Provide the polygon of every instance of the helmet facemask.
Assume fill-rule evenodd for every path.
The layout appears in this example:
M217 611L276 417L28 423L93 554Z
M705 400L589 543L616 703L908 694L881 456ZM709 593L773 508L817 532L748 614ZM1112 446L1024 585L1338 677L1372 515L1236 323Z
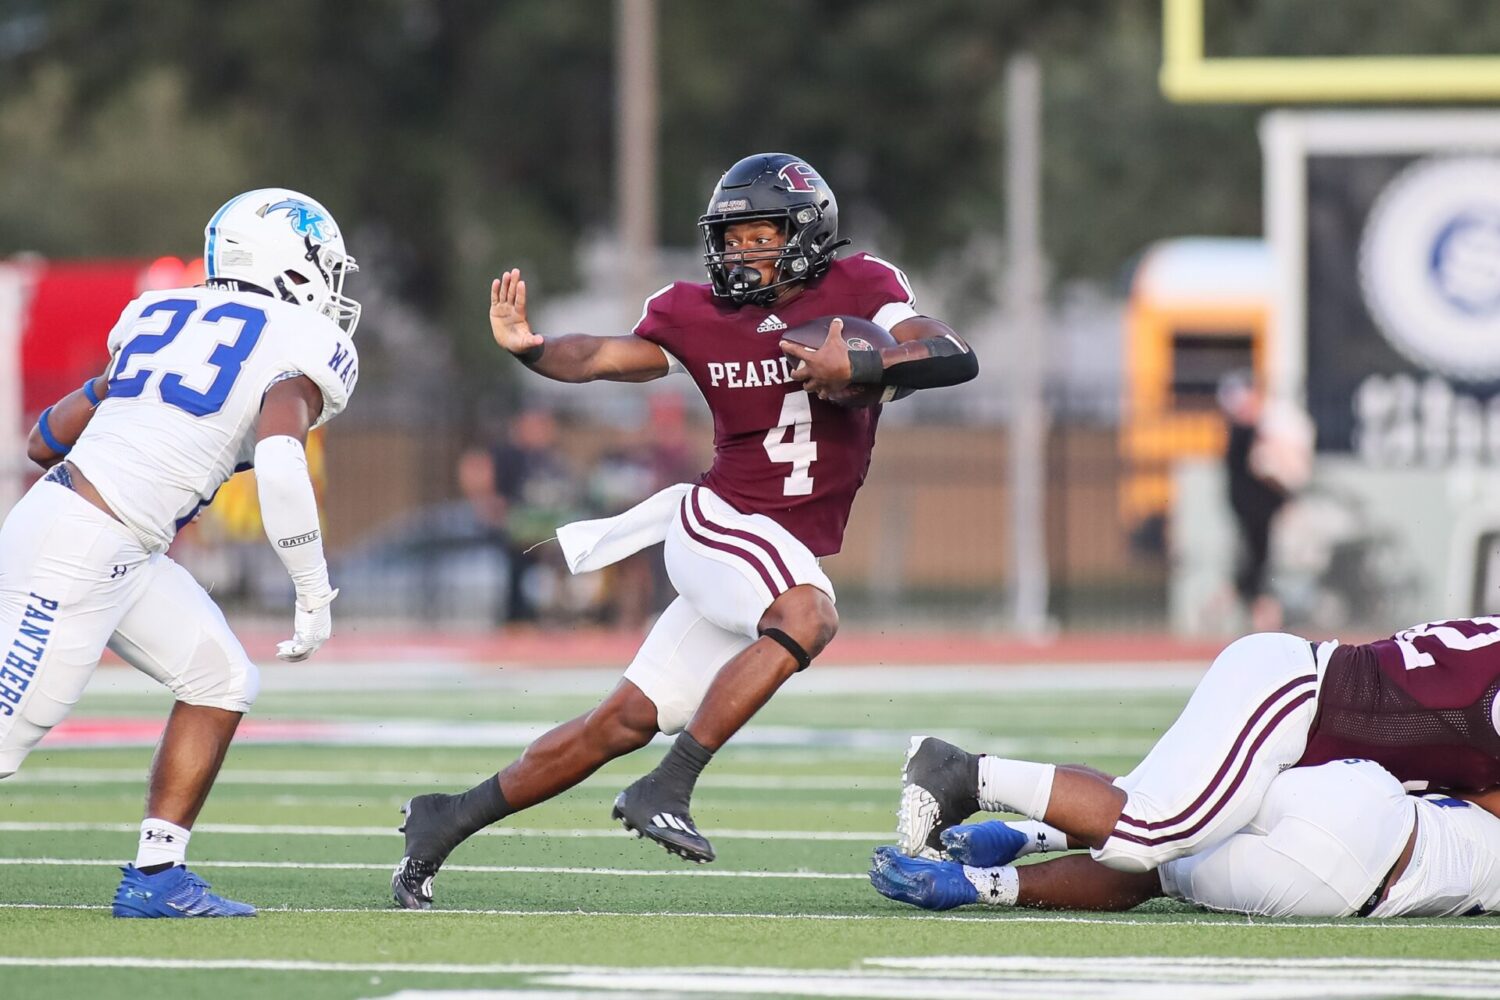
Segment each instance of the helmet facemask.
M316 310L339 326L347 336L352 336L361 315L361 304L343 295L342 291L347 275L359 271L358 264L353 257L327 244L317 245L307 236L309 256L322 278L327 290L321 302L315 304Z
M748 304L766 306L773 305L782 286L813 277L825 270L831 258L830 249L815 242L824 213L818 205L806 204L770 212L734 212L705 216L699 221L705 245L704 261L716 294L730 299L737 305ZM782 246L729 251L724 248L725 231L735 222L768 221L777 225L787 237ZM773 260L776 265L774 281L762 285L762 274L749 264Z

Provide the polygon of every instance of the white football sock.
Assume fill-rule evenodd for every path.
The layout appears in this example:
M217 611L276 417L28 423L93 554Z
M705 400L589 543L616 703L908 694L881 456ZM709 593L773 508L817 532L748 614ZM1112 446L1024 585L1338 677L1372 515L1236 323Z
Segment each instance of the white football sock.
M1015 812L1036 820L1043 819L1049 803L1056 765L1014 760L986 755L980 758L978 766L978 804L982 810L994 812Z
M1062 831L1040 820L1009 821L1007 825L1025 834L1028 838L1026 844L1016 856L1021 857L1036 853L1048 853L1068 850L1067 835Z
M1017 870L1011 866L983 869L964 866L963 871L966 878L975 888L978 894L977 902L985 905L1001 907L1015 907L1018 896L1019 882Z
M141 822L137 856L134 863L136 868L165 864L185 864L187 846L191 835L190 831L164 820L149 817Z

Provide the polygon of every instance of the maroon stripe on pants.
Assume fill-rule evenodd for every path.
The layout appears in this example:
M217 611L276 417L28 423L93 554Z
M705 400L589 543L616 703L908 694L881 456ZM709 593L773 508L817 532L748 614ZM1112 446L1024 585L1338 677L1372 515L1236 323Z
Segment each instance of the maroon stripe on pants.
M718 532L750 542L765 551L785 581L785 585L782 589L789 589L797 584L786 566L775 546L765 539L752 533L738 529L722 526L712 521L705 516L699 503L699 487L694 487L690 495L694 513L702 524Z
M744 550L727 543L712 539L697 532L689 522L685 506L680 509L680 517L684 530L693 540L704 546L733 555L747 562L757 571L774 598L779 596L787 588L779 587L764 566L755 558Z
M1123 832L1117 827L1112 833L1112 837L1146 846L1156 846L1190 838L1212 821L1225 807L1246 777L1256 752L1284 718L1300 706L1315 697L1315 690L1309 690L1297 696L1281 710L1251 746L1249 752L1234 777L1217 802L1194 825L1176 833L1156 836L1144 836ZM1163 824L1150 824L1147 828L1154 828Z
M1181 822L1204 804L1227 774L1241 748L1262 717L1284 696L1301 685L1316 684L1316 675L1304 675L1285 684L1262 702L1250 715L1216 773L1202 792L1189 806L1174 816L1163 820L1147 823L1137 820L1122 813L1119 822L1147 830L1156 829Z

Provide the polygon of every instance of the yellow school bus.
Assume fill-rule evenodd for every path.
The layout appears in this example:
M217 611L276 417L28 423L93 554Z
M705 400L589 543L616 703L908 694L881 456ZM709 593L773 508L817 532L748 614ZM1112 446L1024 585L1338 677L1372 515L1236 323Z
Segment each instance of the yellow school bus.
M1182 457L1222 455L1225 443L1225 423L1215 398L1220 377L1235 370L1251 371L1259 381L1266 377L1267 339L1271 297L1271 261L1265 242L1253 238L1182 238L1158 242L1147 249L1133 275L1126 314L1123 409L1121 420L1121 447L1125 468L1121 484L1120 513L1132 530L1160 524L1171 504L1171 462Z

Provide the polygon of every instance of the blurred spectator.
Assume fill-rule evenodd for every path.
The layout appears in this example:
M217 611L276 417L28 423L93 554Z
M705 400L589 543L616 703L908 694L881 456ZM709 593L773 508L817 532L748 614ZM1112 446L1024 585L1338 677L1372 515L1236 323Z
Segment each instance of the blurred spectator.
M619 513L669 485L696 480L701 472L686 431L686 407L681 395L658 393L650 396L645 420L626 443L601 455L589 477L589 496L592 505L600 515ZM652 546L605 569L604 618L619 628L640 629L653 614L663 609L673 596L659 549Z
M1217 396L1228 422L1228 442L1225 456L1228 482L1228 498L1240 532L1240 552L1234 587L1249 617L1251 631L1275 631L1281 629L1283 616L1280 602L1266 587L1271 530L1277 514L1291 497L1305 486L1311 477L1314 432L1311 421L1302 410L1287 400L1268 400L1262 387L1246 372L1232 372L1221 380Z
M474 492L465 491L470 503L489 511L504 535L510 560L510 580L504 621L533 621L559 613L567 616L568 586L556 546L536 546L554 536L556 527L582 515L581 482L558 448L558 428L554 416L544 409L529 409L518 414L510 421L507 441L489 450L491 477L487 496L477 461L472 471Z

